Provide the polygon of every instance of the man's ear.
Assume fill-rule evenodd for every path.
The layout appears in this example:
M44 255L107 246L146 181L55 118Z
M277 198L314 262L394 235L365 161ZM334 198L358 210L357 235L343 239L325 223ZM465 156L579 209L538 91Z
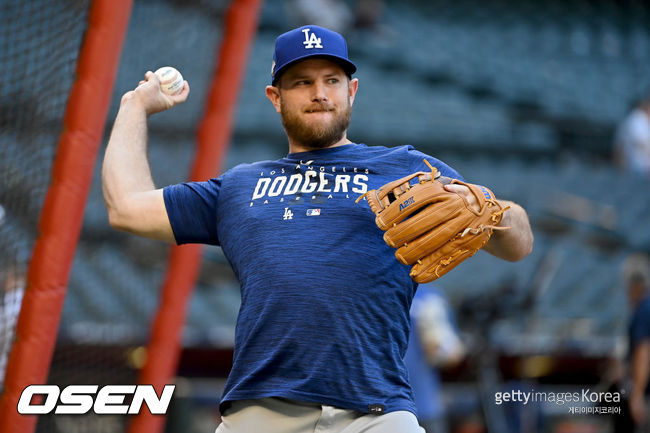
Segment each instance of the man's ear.
M354 102L355 96L357 92L358 88L358 84L359 82L358 78L355 78L351 80L350 79L348 92L349 92L350 105L352 106Z
M267 97L273 105L277 113L281 113L280 92L279 88L274 86L268 85L265 89L266 95Z

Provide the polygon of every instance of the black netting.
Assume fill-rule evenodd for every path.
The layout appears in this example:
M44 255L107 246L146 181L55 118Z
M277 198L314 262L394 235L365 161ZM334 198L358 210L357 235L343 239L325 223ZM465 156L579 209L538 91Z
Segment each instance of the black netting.
M11 0L0 5L0 63L6 76L0 83L0 363L2 379L23 292L25 276L37 234L37 226L62 125L62 121L87 21L90 0L23 1ZM100 151L82 233L71 275L55 351L47 382L63 386L70 384L134 384L143 359L142 347L146 344L151 320L158 303L158 294L167 259L166 248L159 243L136 239L116 232L108 227L99 178ZM136 86L146 70L170 64L181 70L193 86L192 99L196 102L152 119L151 135L154 176L159 186L186 179L194 150L195 130L204 105L200 100L206 96L221 38L223 13L228 1L134 1L129 28L125 39L106 129L108 135L122 94ZM37 432L119 432L124 430L127 417L89 415L80 417L40 416Z
M85 28L89 0L43 1L8 0L3 2L0 11L0 61L4 75L0 83L0 379L4 378L7 354L13 339L15 322L19 311L25 283L25 274L37 234L37 224L50 179L50 171L62 125L62 120L69 91L74 78L76 62Z
M118 232L110 228L102 195L100 177L104 146L99 153L86 209L84 223L73 266L61 320L55 352L47 381L62 387L71 384L90 384L97 385L137 383L138 369L142 367L152 321L159 303L159 294L168 259L168 248L166 244ZM123 93L136 87L146 71L169 65L179 69L192 86L191 101L171 111L154 115L149 122L149 153L154 179L158 186L184 181L188 175L195 151L196 129L202 114L221 39L223 13L228 3L224 1L182 1L135 0L123 46L106 125L104 145L107 140ZM98 432L115 433L124 431L129 417L125 415L96 415L91 412L85 415L73 416L48 415L39 417L38 432ZM177 417L172 412L181 393L176 391L169 418Z

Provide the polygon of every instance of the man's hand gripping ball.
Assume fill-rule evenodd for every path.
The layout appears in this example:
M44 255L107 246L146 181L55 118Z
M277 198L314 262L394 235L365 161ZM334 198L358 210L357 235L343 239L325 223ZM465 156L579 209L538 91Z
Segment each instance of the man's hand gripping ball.
M183 79L180 75L172 77L172 83L166 82L161 82L161 78L155 72L146 71L144 80L140 81L138 86L133 90L125 93L122 98L122 103L131 100L137 101L142 107L148 115L163 111L180 104L186 100L189 94L190 90L188 82L184 80L179 85L178 81ZM168 67L165 69L174 69Z
M412 265L410 276L418 283L430 282L445 274L462 262L473 255L487 243L494 230L508 229L498 226L503 214L508 208L500 205L491 191L485 187L443 177L440 173L425 160L431 169L431 173L417 172L384 185L377 190L370 190L358 198L356 202L366 197L371 209L375 213L377 226L385 231L384 240L390 246L397 249L395 256L403 264ZM476 199L479 207L473 207L463 195L444 189L446 184L465 185Z

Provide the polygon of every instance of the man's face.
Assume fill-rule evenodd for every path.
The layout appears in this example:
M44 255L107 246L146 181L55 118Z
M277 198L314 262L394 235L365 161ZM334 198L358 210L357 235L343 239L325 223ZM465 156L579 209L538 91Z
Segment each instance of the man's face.
M336 143L342 139L349 125L352 105L357 87L357 79L351 81L339 65L326 59L312 58L300 62L288 68L279 79L276 88L270 86L271 90L267 89L267 94L282 117L282 122L288 136L294 141L311 148L324 148Z

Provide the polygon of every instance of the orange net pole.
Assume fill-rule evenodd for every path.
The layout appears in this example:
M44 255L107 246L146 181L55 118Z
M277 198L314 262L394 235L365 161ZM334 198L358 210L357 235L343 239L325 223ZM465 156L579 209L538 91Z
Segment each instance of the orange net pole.
M222 160L230 139L232 128L232 121L251 43L255 37L261 0L233 0L226 14L224 33L216 70L207 100L206 110L200 124L197 137L198 147L190 177L193 182L213 178L220 169ZM202 247L197 245L172 246L167 272L162 289L162 299L154 321L151 338L147 350L146 362L140 374L139 384L153 384L159 395L176 373L181 349L182 328L185 321L187 305L200 269ZM165 421L165 415L152 415L145 407L130 423L128 431L132 433L146 432L151 433L162 432Z
M35 431L37 419L35 415L24 416L17 413L17 401L26 385L45 383L54 349L69 276L80 231L96 158L102 138L122 45L131 11L132 0L94 0L89 11L88 26L80 53L76 70L77 78L71 89L65 113L63 131L59 140L57 154L53 164L50 184L39 221L39 236L35 244L27 276L27 285L16 329L16 338L9 357L3 393L0 397L0 431L4 433L26 433Z

